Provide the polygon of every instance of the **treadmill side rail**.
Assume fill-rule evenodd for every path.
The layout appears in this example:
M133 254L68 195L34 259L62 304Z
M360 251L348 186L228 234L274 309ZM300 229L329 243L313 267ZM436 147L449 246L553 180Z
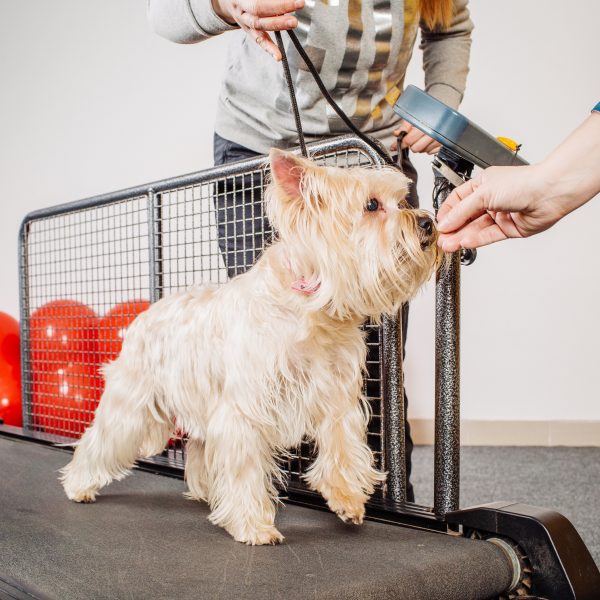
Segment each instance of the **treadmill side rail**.
M463 531L469 529L495 534L509 538L518 544L525 553L532 566L532 594L551 600L600 600L600 573L586 546L570 521L560 513L543 508L518 503L496 502L447 513L445 517L449 524L463 525Z

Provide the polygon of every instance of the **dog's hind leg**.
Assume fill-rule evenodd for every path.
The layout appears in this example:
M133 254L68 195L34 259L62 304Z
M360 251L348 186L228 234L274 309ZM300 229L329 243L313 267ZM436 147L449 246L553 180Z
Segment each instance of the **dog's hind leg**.
M99 489L107 485L114 479L121 479L127 474L139 456L163 448L169 436L169 421L158 414L153 405L152 390L138 377L131 376L119 368L116 363L112 363L106 371L106 386L92 425L86 431L77 445L72 461L61 472L61 481L68 497L77 502L93 502Z
M209 518L215 524L222 526L238 541L251 545L274 544L282 541L283 537L274 525L276 491L272 479L278 472L273 456L273 450L268 443L263 432L234 408L230 408L223 404L212 416L207 428L205 448L208 479L208 499L212 512Z
M205 461L204 442L201 440L189 439L185 448L186 459L185 468L185 479L189 491L185 493L186 497L194 500L207 501L207 479L208 475Z

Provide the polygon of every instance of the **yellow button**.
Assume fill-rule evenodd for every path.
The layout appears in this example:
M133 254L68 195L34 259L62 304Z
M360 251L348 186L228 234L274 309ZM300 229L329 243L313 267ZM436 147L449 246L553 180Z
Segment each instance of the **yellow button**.
M497 137L497 140L510 149L511 151L516 152L521 148L521 144L520 144L513 140L509 138L505 137Z

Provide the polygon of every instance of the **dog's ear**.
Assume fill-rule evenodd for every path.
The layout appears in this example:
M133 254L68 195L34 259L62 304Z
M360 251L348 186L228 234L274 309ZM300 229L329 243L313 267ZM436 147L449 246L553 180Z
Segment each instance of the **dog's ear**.
M307 160L297 156L293 153L273 148L270 152L270 163L272 179L289 200L295 200L302 198L302 181L310 164Z

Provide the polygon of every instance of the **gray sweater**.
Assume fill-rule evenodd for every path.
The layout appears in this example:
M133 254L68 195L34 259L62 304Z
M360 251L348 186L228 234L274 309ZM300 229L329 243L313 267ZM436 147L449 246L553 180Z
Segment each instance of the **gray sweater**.
M388 146L392 140L392 131L399 123L392 107L403 88L406 68L410 60L419 26L421 34L426 91L454 108L458 108L465 88L470 51L472 24L467 6L469 0L454 0L455 14L450 28L442 32L430 31L419 19L415 0L306 0L305 8L295 13L299 22L296 34L317 67L328 90L346 113L361 130L375 136ZM265 154L271 146L286 147L297 144L297 136L282 67L246 35L232 36L227 67L220 94L215 130L222 137ZM148 0L148 18L156 33L176 43L195 43L234 29L215 14L210 0ZM308 140L347 132L346 127L328 106L285 33L284 38L304 129Z

